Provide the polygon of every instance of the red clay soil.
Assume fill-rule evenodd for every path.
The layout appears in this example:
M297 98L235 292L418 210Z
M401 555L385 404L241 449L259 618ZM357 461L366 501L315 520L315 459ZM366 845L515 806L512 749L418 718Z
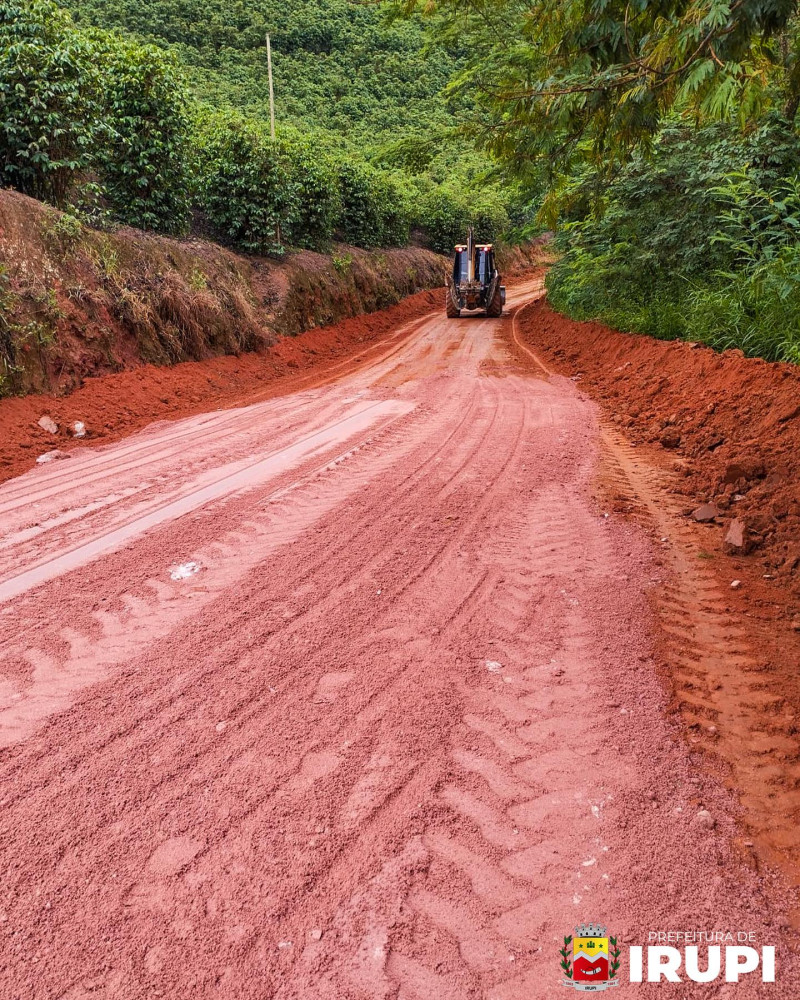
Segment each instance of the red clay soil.
M687 496L687 514L703 503L712 502L720 512L708 537L710 551L721 552L729 523L735 518L746 524L745 548L756 556L761 566L796 602L800 597L800 370L795 365L768 363L733 350L719 353L704 345L624 334L594 322L578 323L561 315L542 299L520 316L521 334L554 369L571 377L606 408L631 442L656 446L684 478L680 491Z
M799 968L786 927L790 901L780 880L739 854L738 804L676 736L654 660L658 629L647 595L661 584L663 550L631 517L605 516L592 495L605 440L596 405L567 379L532 377L503 347L517 309L541 290L534 281L511 288L505 317L447 320L441 307L409 331L386 334L380 355L342 366L337 382L241 408L161 424L118 444L41 468L0 488L0 788L0 969L3 1000L265 1000L551 1000L565 993L558 951L578 921L605 920L622 945L622 981L628 979L628 945L646 945L652 931L699 930L744 931L777 950L777 982L747 974L739 984L643 983L629 988L638 1000L795 1000Z
M353 318L294 337L283 337L265 351L184 363L169 367L143 365L134 369L89 379L69 396L34 395L0 400L0 482L32 468L39 456L55 449L64 451L93 442L110 443L157 420L174 419L214 409L220 409L288 393L323 382L336 371L341 361L387 349L394 338L386 336L439 307L443 292L437 289L414 294L388 309ZM41 416L48 415L60 428L55 436L37 425ZM77 420L85 424L88 437L76 441L68 430Z
M595 482L596 496L609 516L639 522L659 550L664 580L650 593L651 604L661 625L655 662L671 693L670 708L693 752L703 752L704 765L731 789L743 809L740 851L757 866L781 867L796 886L800 880L800 632L796 554L798 550L798 370L745 358L736 351L719 355L704 347L623 334L596 323L579 323L565 318L540 299L518 312L508 344L528 370L566 376L600 405L603 453ZM747 554L724 551L726 529L734 515L746 525ZM699 523L690 515L705 501L714 501L719 513L708 523Z
M31 392L67 395L86 379L150 364L163 366L266 349L280 335L293 335L388 307L406 296L441 285L447 259L416 246L368 251L336 243L327 255L307 250L289 253L282 261L240 254L200 239L174 239L124 227L109 233L94 230L31 198L0 189L0 310L4 335L0 342L0 396L20 396Z

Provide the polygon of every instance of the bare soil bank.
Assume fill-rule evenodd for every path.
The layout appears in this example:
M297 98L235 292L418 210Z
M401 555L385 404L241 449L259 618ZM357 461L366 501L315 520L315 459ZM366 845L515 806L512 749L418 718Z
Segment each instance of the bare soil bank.
M329 256L305 251L278 261L238 255L220 246L200 240L175 240L125 228L109 233L89 229L70 216L14 192L0 190L0 396L40 392L62 395L76 389L86 377L133 368L145 364L164 365L268 348L281 335L291 335L391 306L406 296L442 283L446 260L419 247L370 252L338 245Z
M417 293L382 311L350 318L333 325L308 332L300 337L281 337L267 350L168 366L140 365L133 369L86 380L80 388L63 397L39 394L0 400L0 482L29 469L41 455L53 450L66 451L99 441L105 443L119 439L155 421L177 418L284 394L325 382L339 374L343 362L355 363L391 346L396 329L440 307L444 292L438 289ZM77 420L85 425L87 438L76 440L70 430ZM55 435L37 423L44 416L50 417L58 429Z

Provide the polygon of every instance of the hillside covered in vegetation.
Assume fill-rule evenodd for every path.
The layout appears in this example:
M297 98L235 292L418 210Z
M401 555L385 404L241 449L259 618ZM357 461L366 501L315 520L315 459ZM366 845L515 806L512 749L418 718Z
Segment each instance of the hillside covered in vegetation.
M493 160L457 131L463 97L445 97L446 84L464 60L457 48L433 40L420 18L394 19L384 6L310 0L200 3L196 0L74 0L61 6L52 0L3 0L0 4L0 89L3 99L0 146L5 184L101 224L111 222L179 236L192 229L244 251L279 254L285 246L324 249L335 237L361 247L405 245L414 237L435 249L446 249L472 221L488 239L524 222L527 211L514 187L491 177ZM273 40L277 138L270 135L266 46L267 31Z
M270 33L274 67L276 110L279 123L333 133L371 148L376 140L426 132L450 124L451 115L441 94L462 61L458 48L429 43L421 20L389 20L385 7L343 0L255 0L251 2L215 0L62 0L80 25L112 28L173 51L183 67L194 96L215 106L231 105L266 118L269 114L266 35Z
M548 279L552 304L577 318L598 318L619 328L665 337L685 337L775 360L800 361L800 136L800 28L795 0L709 0L551 4L545 0L386 0L374 4L340 0L207 0L0 0L0 154L5 185L74 212L80 219L179 235L192 231L246 252L280 254L287 247L323 249L336 238L364 248L418 243L446 251L472 221L483 238L516 237L545 226L555 230L560 256ZM270 137L266 37L270 33L274 57L277 139Z

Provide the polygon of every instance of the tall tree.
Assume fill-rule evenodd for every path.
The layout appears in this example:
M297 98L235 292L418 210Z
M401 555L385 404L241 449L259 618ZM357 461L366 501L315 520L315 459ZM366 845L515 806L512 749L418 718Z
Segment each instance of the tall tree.
M439 35L461 41L471 53L466 67L453 86L471 93L487 118L475 115L472 125L499 154L521 169L544 154L562 167L577 155L593 159L596 167L611 168L656 131L666 113L677 109L698 119L748 119L769 103L782 102L786 113L793 117L800 103L800 69L795 28L796 0L425 0L424 9L436 20ZM420 0L397 0L405 14L423 6Z

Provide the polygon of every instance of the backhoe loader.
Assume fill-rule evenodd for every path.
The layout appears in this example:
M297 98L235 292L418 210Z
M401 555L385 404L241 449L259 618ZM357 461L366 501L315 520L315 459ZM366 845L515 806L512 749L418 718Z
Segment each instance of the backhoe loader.
M446 315L451 318L459 317L463 311L484 310L487 317L499 317L502 313L507 291L501 283L501 277L496 267L492 244L476 245L472 227L468 231L467 243L456 245L452 273L447 276Z

